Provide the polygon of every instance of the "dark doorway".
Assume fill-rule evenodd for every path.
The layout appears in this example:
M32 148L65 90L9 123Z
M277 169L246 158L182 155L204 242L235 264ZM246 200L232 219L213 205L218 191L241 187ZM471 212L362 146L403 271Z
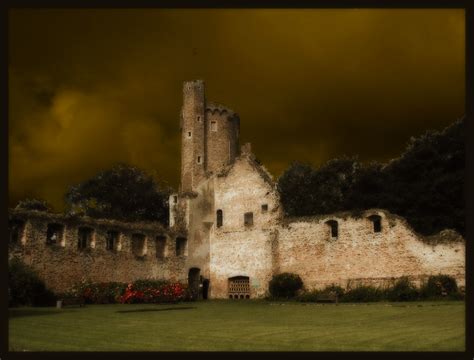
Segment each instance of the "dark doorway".
M202 297L205 301L206 300L208 299L209 283L209 279L204 279L202 283Z
M189 270L188 277L188 286L191 299L192 300L198 300L199 296L200 275L200 269L198 268L192 268Z

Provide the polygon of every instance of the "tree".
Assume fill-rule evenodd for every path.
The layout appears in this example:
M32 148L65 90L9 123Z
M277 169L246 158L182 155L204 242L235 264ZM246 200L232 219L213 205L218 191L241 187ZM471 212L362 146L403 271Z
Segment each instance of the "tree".
M50 211L51 207L50 206L46 201L39 199L23 199L25 200L20 200L14 209L25 210L47 211Z
M293 216L324 214L345 210L359 211L371 208L381 208L404 217L416 231L429 236L447 228L454 229L465 235L465 212L464 189L465 159L465 122L464 117L441 131L429 131L417 138L411 138L404 153L398 158L385 165L375 162L363 165L357 162L356 158L344 158L331 160L318 169L296 163L292 164L279 179L278 186L286 215Z
M343 157L329 161L318 169L314 169L309 164L292 163L279 179L278 186L283 206L286 214L292 216L300 216L329 213L343 210L346 197L351 190L359 165L356 158Z
M168 199L171 189L167 188L161 188L153 178L143 170L129 165L120 164L101 172L92 178L69 188L66 197L69 212L75 214L82 214L97 218L107 218L132 221L157 221L168 225Z

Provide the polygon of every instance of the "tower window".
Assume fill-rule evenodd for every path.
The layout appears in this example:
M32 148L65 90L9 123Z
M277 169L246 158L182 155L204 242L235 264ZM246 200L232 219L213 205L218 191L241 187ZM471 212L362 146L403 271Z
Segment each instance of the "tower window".
M221 227L223 224L223 212L220 208L218 211L217 209L216 216L216 225L217 227Z
M268 210L268 204L263 204L261 207L261 209L262 213L266 213Z
M173 196L174 205L175 204L177 204L178 200L178 196Z
M253 212L248 212L244 214L244 225L247 226L252 226L253 224Z
M200 164L201 162L201 156L197 156L197 163Z
M201 117L199 116L197 116L197 121L200 122L201 122Z
M190 130L187 134L188 138L191 138L192 134Z
M217 130L217 122L215 121L211 121L211 131L216 132Z
M16 243L23 242L25 224L24 221L19 220L15 220L11 222L10 223L10 242L14 244Z
M326 222L326 223L330 229L330 232L331 238L337 238L338 236L338 222L334 220L330 220Z

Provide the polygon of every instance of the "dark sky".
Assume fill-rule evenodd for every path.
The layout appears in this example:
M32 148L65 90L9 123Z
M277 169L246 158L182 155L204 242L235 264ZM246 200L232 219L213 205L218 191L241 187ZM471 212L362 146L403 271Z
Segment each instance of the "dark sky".
M48 200L59 211L63 204L63 195L69 185L82 181L117 162L126 162L143 168L177 188L179 175L179 114L182 98L182 81L203 78L208 100L224 104L239 113L241 120L241 142L251 142L256 155L276 177L294 160L310 162L316 165L341 154L358 155L362 161L375 160L386 161L400 154L410 137L431 128L439 130L464 114L464 45L464 10L355 10L202 9L198 10L14 10L10 12L9 41L9 185L11 207L22 197L39 197Z

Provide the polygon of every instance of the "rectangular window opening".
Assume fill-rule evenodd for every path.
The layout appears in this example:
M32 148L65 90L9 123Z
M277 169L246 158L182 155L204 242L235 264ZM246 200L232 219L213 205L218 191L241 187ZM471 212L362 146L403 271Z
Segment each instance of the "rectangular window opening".
M215 121L211 121L211 131L216 132L217 130L217 122Z
M89 247L93 247L92 246L93 229L88 227L80 227L78 230L78 248L79 250L83 250Z
M244 214L244 225L247 226L252 226L253 224L253 212L248 212Z
M160 235L156 237L156 257L159 259L164 259L166 255L166 236Z
M143 257L146 253L146 246L145 235L136 233L132 235L132 253L137 257Z
M180 237L176 239L176 256L184 256L185 254L187 242L186 238L185 238Z
M261 207L262 213L266 213L268 210L268 204L263 204Z
M57 244L58 245L62 244L63 237L64 231L64 225L56 223L52 223L54 224L48 224L47 229L46 245L53 245Z
M110 251L116 251L117 249L118 242L119 236L119 232L117 231L108 231L106 237L106 249Z

